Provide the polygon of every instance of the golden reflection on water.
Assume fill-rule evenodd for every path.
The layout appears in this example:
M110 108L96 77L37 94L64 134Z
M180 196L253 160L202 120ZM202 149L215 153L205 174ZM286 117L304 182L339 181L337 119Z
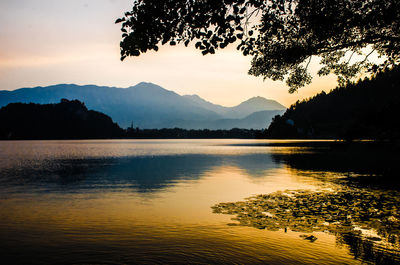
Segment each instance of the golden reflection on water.
M46 263L97 263L101 262L126 263L165 263L172 262L209 264L214 263L321 264L340 264L359 263L350 252L346 244L338 244L336 235L318 231L313 233L319 240L310 243L299 236L305 233L284 230L272 231L255 229L251 226L229 226L232 216L213 213L210 207L223 202L235 202L251 196L271 193L281 190L308 190L315 191L328 188L336 189L339 184L332 183L297 172L283 165L275 163L270 158L270 152L294 152L295 148L276 148L261 146L229 146L243 141L208 141L148 141L149 151L143 142L110 141L82 142L29 142L26 150L35 150L44 144L44 152L34 155L29 151L23 154L24 159L40 157L29 166L26 175L35 174L37 165L43 165L44 160L51 164L47 159L52 152L58 159L53 163L66 163L65 157L84 159L86 153L99 155L103 150L108 159L88 165L96 170L70 171L66 174L84 174L77 181L65 184L54 184L54 174L59 174L59 170L40 171L52 176L39 185L31 179L17 189L11 184L0 198L0 246L21 263L33 258ZM144 165L148 165L153 173L170 180L162 185L150 185L151 189L143 189L141 179L135 176L135 186L130 178L129 172L142 172L146 178L151 177ZM196 172L189 173L182 163L193 161L189 168L196 168ZM107 179L107 176L123 176L122 180ZM157 160L158 155L169 162L165 165ZM1 164L9 166L16 162L4 161L4 155ZM123 160L133 155L139 158ZM72 160L76 168L79 161ZM152 161L158 168L151 168ZM15 176L26 174L18 171ZM150 161L141 156L151 157ZM194 152L202 156L192 156ZM17 153L25 152L18 148ZM123 148L119 154L117 148ZM171 171L170 167L179 168ZM190 160L182 159L189 156ZM83 143L83 149L78 148Z
M48 240L61 243L79 241L84 246L101 242L116 244L127 243L126 248L131 243L140 244L144 241L151 242L145 255L150 255L174 241L173 247L188 248L189 253L203 252L208 255L217 249L222 255L213 261L229 260L233 259L244 262L268 262L278 263L283 262L296 263L300 260L305 263L314 263L314 252L324 256L324 261L334 263L338 260L348 261L349 257L346 249L338 249L334 243L334 237L323 234L319 236L318 245L311 245L300 238L297 234L265 231L261 233L253 230L226 226L230 217L212 214L209 206L222 201L239 199L249 195L290 186L294 187L313 188L312 184L293 182L290 175L282 175L283 171L274 172L271 181L266 183L255 183L238 168L228 167L221 167L214 169L198 180L179 183L154 195L150 194L144 196L128 191L95 194L59 195L52 194L32 197L28 200L15 199L1 202L7 207L1 207L2 230L11 227L17 231L33 233L33 244L44 244ZM332 252L336 258L331 260ZM35 234L41 237L35 238Z
M292 175L284 174L288 172L282 168L269 172L270 176L267 181L258 179L253 179L247 175L243 169L231 166L215 167L196 180L188 180L177 182L167 188L154 193L139 194L128 188L120 191L88 193L68 194L52 194L28 195L28 199L19 198L4 200L6 208L13 206L13 210L7 208L5 217L17 216L21 218L43 222L40 220L51 220L55 223L74 223L76 227L88 222L92 223L96 220L110 220L126 221L131 219L145 223L173 222L178 223L227 221L227 219L211 213L209 207L214 204L226 200L238 200L250 195L274 191L286 188L305 188L310 189L315 188L315 181L311 180L300 182L296 175L294 182ZM113 215L113 218L106 218Z

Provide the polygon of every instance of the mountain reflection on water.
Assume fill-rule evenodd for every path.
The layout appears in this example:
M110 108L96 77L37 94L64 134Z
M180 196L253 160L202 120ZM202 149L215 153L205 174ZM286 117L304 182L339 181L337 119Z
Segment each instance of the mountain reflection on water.
M93 141L0 141L0 247L6 264L159 264L163 263L216 264L351 264L367 263L388 264L399 263L399 196L389 174L398 158L386 155L377 148L379 155L362 152L353 164L351 160L358 151L332 150L330 142L316 141L195 140L99 140ZM382 175L389 176L389 182L378 178ZM229 213L234 215L234 222L229 221ZM380 185L385 182L392 185Z
M88 192L92 189L106 189L131 188L138 192L156 192L173 184L180 180L197 180L206 172L214 168L224 166L233 166L242 169L251 177L256 177L264 176L264 172L280 166L274 162L269 154L254 154L230 156L221 155L188 154L186 155L169 155L109 158L69 159L52 160L51 163L31 164L4 169L4 175L0 180L3 188L12 186L15 188L20 187L24 192L28 187L32 191L45 185L46 189L37 189L36 192L65 191L70 190L74 192L82 188Z

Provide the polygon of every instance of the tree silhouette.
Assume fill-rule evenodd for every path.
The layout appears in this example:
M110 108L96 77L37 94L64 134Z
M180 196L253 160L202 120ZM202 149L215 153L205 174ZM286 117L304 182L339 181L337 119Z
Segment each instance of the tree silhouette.
M338 87L332 90L328 93L322 92L309 99L297 102L289 107L283 115L274 117L266 132L266 137L271 138L330 138L351 140L354 139L393 139L391 140L400 139L400 126L398 122L398 103L400 99L400 69L397 67L389 71L385 71L378 74L371 78L366 78L355 83L348 84L342 87Z
M99 112L87 109L83 102L76 100L61 99L61 102L57 104L37 104L31 103L27 104L23 103L11 103L4 107L0 108L0 139L80 139L113 138L118 138L124 136L124 131L108 116Z
M222 49L233 43L238 43L237 49L245 55L249 55L253 57L249 74L286 82L290 93L311 82L311 76L308 71L308 66L312 56L320 56L322 67L317 74L321 75L336 74L340 85L345 84L360 72L367 70L378 71L399 64L400 38L400 1L396 0L267 0L223 0L219 1L203 0L199 1L175 0L135 0L131 11L125 13L123 17L116 20L116 23L121 23L122 39L120 43L122 61L128 56L137 56L149 50L158 50L158 45L183 43L186 47L190 42L195 41L195 47L202 51L203 55ZM381 63L371 63L367 57L374 52L386 59Z

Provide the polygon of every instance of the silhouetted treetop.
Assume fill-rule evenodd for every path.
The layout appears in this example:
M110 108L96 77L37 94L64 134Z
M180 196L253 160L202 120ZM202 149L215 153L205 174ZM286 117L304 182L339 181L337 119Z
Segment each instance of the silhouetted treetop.
M123 136L124 132L109 116L99 112L87 109L84 103L77 100L73 100L61 99L61 102L57 104L42 104L11 103L4 107L0 108L0 139L82 139L105 138L115 138Z
M265 134L269 138L326 138L345 139L350 140L355 139L400 140L400 125L398 121L398 107L400 99L400 69L397 67L389 71L381 72L372 78L366 78L355 83L351 83L345 86L335 88L328 93L322 92L309 99L297 102L289 107L282 116L276 115Z
M341 85L355 77L358 73L367 69L377 71L399 64L400 36L400 1L395 0L235 0L212 1L208 0L135 0L131 11L125 13L123 17L116 20L116 23L121 23L122 37L120 44L122 61L128 56L137 56L149 50L157 51L159 45L183 43L187 47L191 41L204 55L226 47L232 43L238 43L237 49L245 55L249 55L253 57L249 74L286 82L290 93L311 82L311 76L307 69L312 56L320 56L322 67L319 71L318 75L336 74ZM386 58L382 63L371 63L367 57L374 52Z

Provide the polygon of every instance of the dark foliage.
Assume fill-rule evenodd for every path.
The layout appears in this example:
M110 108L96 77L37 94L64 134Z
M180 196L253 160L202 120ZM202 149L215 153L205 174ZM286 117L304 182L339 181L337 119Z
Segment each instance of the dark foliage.
M331 138L352 140L353 139L400 139L400 125L398 121L398 105L400 101L400 69L396 68L391 71L380 73L371 79L367 78L359 82L334 89L329 93L322 92L314 97L292 105L282 116L276 116L273 120L266 132L266 137L271 138Z
M124 131L106 115L96 111L88 110L83 103L77 100L70 101L63 98L59 104L47 104L43 105L37 104L12 103L0 109L0 139L81 139L104 138L110 138L121 137Z
M159 45L183 43L187 47L193 40L196 48L201 50L203 55L222 49L233 43L238 43L237 49L245 55L253 56L250 74L276 80L286 80L290 93L311 82L311 77L307 69L312 56L322 56L320 75L335 73L341 86L361 71L368 69L376 71L399 64L400 42L400 2L396 0L238 0L196 0L192 1L182 0L133 0L133 9L115 22L121 23L122 39L121 44L121 61L128 56L137 56L150 50L158 50ZM387 58L381 63L370 63L367 58L373 51Z
M158 129L150 129L128 128L126 131L126 138L143 139L226 139L230 138L247 139L253 139L262 137L262 130L244 129L240 129L236 128L229 130L210 130L206 129L200 130L189 130L177 128L169 129L170 128Z

